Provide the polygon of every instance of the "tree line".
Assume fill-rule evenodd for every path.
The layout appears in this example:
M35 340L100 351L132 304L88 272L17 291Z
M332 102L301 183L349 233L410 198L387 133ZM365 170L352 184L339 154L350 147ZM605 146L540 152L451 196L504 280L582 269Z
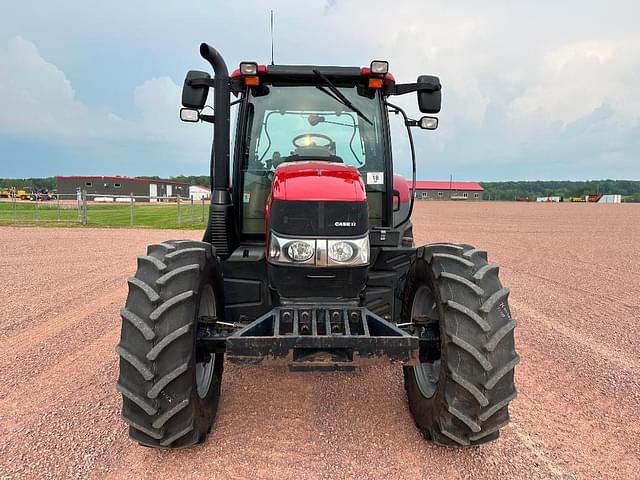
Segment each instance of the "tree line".
M483 199L488 200L511 200L528 198L532 199L545 196L560 196L566 198L600 194L621 194L626 201L640 201L640 181L620 180L607 180L573 181L520 181L498 182L481 182L484 192Z

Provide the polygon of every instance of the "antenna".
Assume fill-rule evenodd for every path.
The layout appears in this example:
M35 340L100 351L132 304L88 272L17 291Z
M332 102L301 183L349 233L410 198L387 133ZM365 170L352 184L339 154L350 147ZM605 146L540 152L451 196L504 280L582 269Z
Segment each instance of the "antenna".
M270 13L270 22L271 42L271 65L274 65L274 33L273 35L274 30L274 26L273 19L274 15L273 14L273 10L271 10Z

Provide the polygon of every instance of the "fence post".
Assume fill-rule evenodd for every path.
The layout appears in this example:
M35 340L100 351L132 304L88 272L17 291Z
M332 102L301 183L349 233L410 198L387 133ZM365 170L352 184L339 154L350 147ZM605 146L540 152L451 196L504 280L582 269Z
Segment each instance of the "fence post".
M39 204L37 196L37 192L35 195L35 218L36 222L39 221Z
M194 224L195 222L195 218L194 201L192 196L190 197L191 209L191 224Z
M177 200L177 222L180 227L181 224L181 197L178 193Z
M205 202L204 197L201 199L202 203L202 207L201 222L204 223L205 215Z
M77 205L78 219L78 223L82 223L82 205L81 201L82 199L82 195L80 187L77 187L76 192Z
M82 223L83 225L87 225L88 221L87 206L87 194L86 190L82 190L82 207L83 212L82 219Z
M133 226L134 224L134 199L133 194L134 193L130 192L130 226Z
M57 222L59 222L61 221L60 198L60 193L56 194L57 212Z
M13 222L15 223L17 218L17 214L16 195L16 188L12 186L12 204Z

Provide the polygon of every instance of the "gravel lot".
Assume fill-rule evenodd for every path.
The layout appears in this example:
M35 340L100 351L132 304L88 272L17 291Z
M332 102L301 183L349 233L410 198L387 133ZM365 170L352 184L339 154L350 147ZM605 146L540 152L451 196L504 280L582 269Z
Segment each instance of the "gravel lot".
M409 415L399 367L366 368L355 373L291 374L284 369L226 366L218 420L206 444L181 451L154 451L129 442L124 424L119 420L120 396L116 393L117 361L114 351L121 323L118 313L126 294L126 278L134 272L136 255L144 253L146 244L172 238L199 237L198 232L0 227L0 478L415 478L637 478L640 464L640 205L477 203L419 203L413 219L418 243L449 240L475 244L487 249L491 260L500 263L503 282L510 288L512 313L518 321L517 346L522 359L516 370L519 395L511 409L513 420L498 442L462 451L433 446L422 440Z

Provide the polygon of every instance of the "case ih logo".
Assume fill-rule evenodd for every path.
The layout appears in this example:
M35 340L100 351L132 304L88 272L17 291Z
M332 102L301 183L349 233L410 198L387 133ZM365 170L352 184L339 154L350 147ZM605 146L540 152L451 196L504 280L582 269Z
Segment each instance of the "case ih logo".
M334 224L335 227L353 227L357 226L357 223L354 221L338 221L334 222Z

